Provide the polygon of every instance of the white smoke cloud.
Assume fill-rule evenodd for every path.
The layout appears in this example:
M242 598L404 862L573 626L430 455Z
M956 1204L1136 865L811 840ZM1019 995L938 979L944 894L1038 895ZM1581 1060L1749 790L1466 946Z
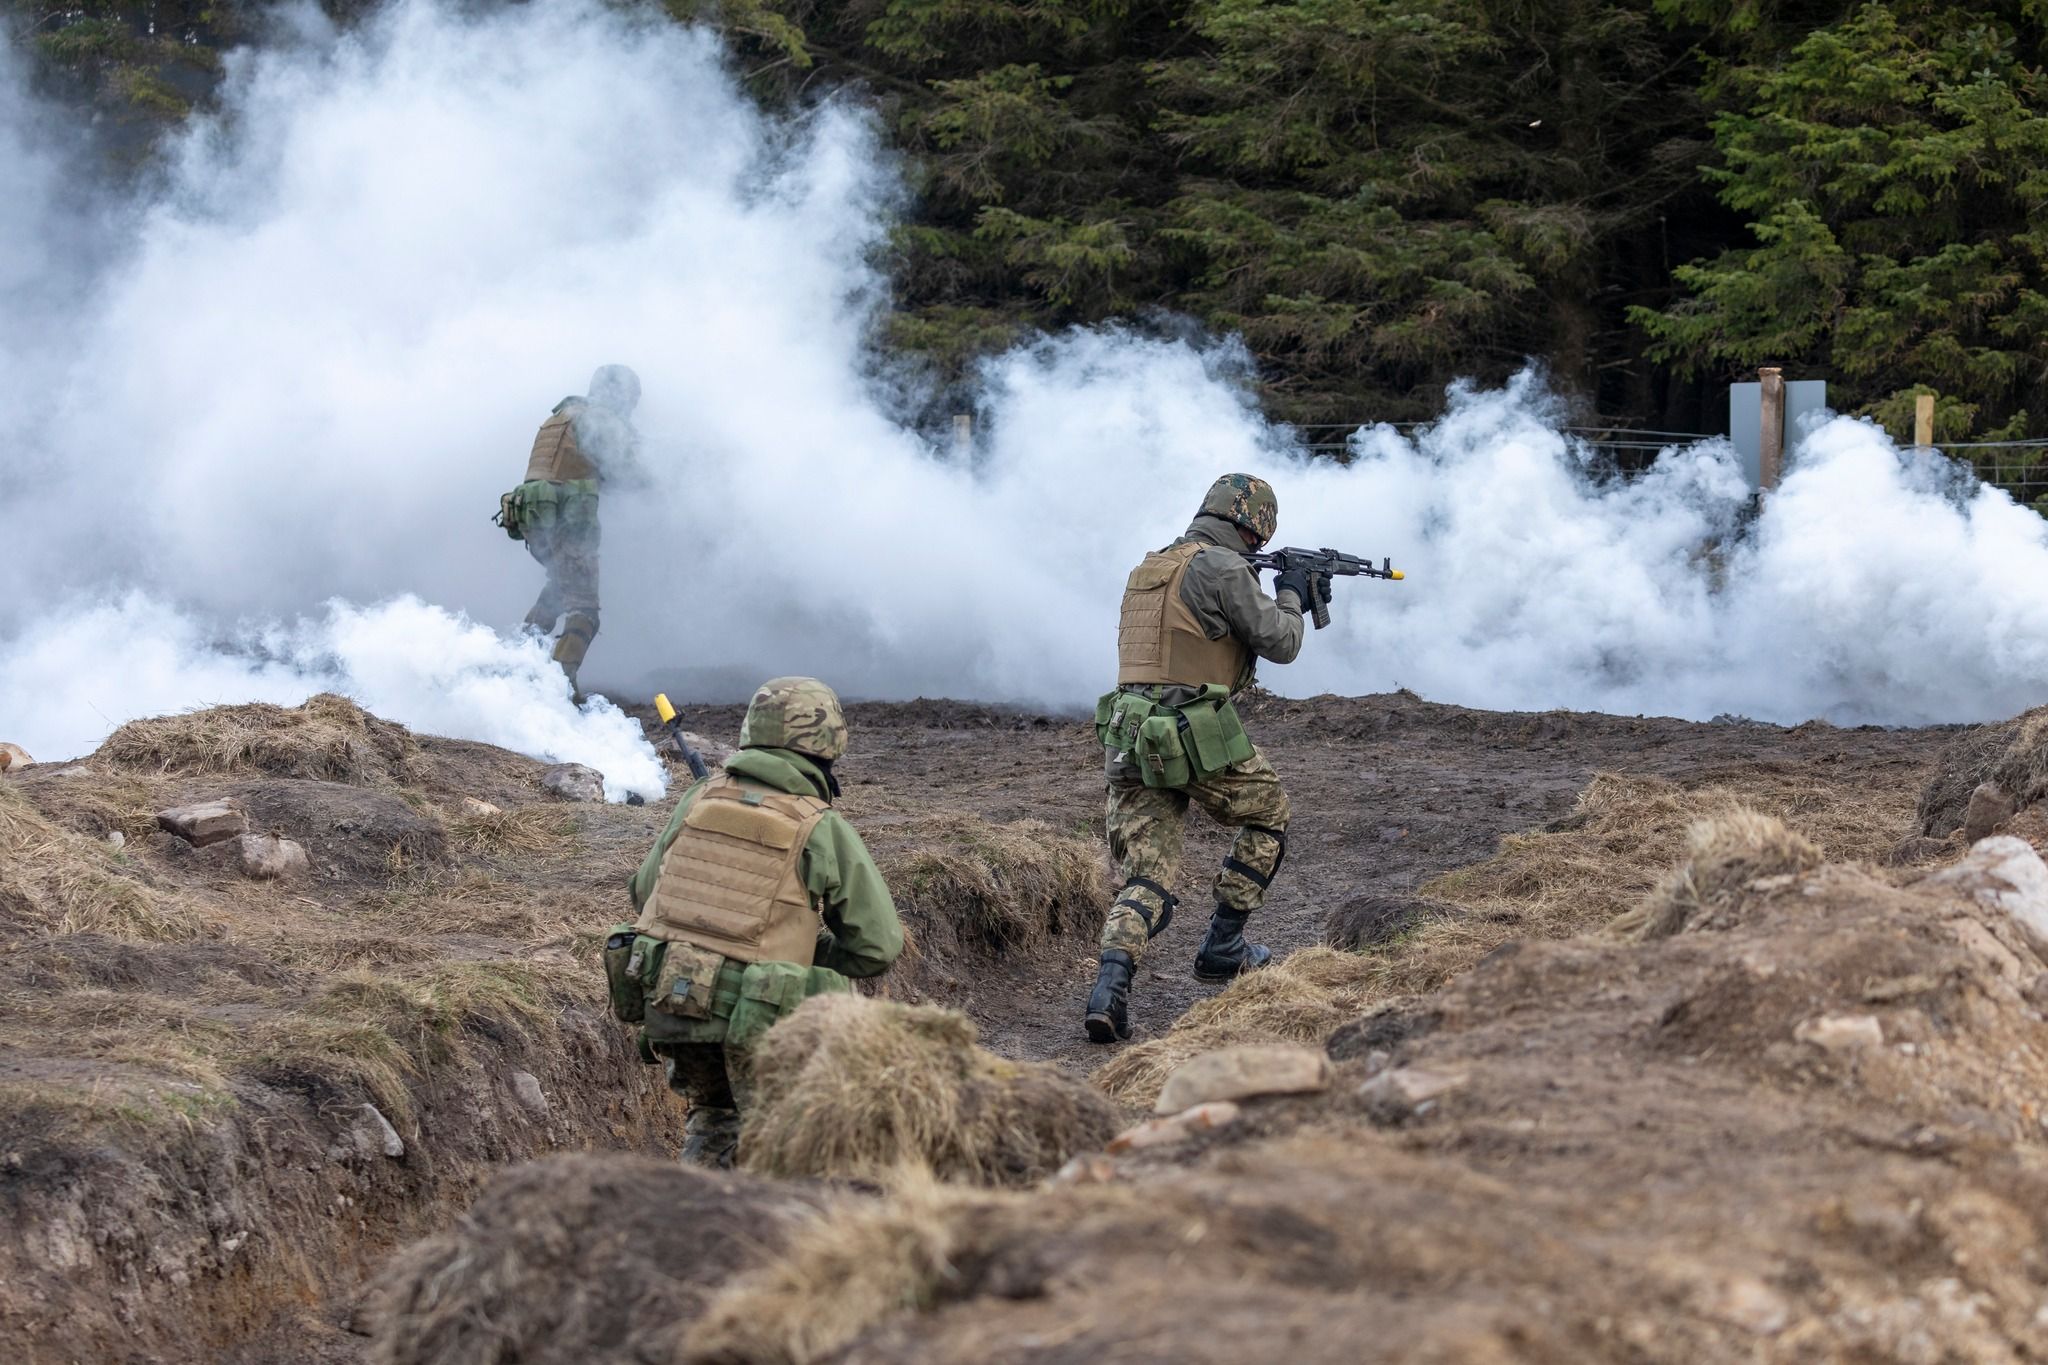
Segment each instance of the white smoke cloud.
M1292 693L1409 688L1466 704L1900 722L1997 717L2041 698L2048 605L2013 590L2048 571L2041 520L1992 490L1955 490L1861 423L1835 422L1804 443L1783 489L1752 523L1731 457L1719 442L1667 453L1652 475L1626 483L1594 481L1532 377L1499 394L1455 390L1440 423L1412 436L1361 430L1349 465L1310 461L1248 401L1243 350L1097 330L1043 339L984 365L976 449L964 458L911 431L869 348L886 289L871 263L901 191L865 114L841 100L791 122L766 118L737 91L708 35L579 0L549 0L481 15L428 0L402 0L348 36L309 19L229 64L221 118L195 124L171 150L159 189L106 215L123 247L105 266L64 248L66 158L0 62L0 169L26 190L0 212L0 248L44 267L0 276L14 325L0 325L0 374L36 372L34 440L0 448L8 533L0 561L0 736L74 753L129 714L341 686L400 721L608 766L652 757L614 751L610 720L577 714L529 644L484 637L514 627L541 580L537 565L487 522L547 410L605 361L637 368L649 488L605 498L604 621L584 681L620 693L736 697L772 673L814 672L853 696L952 695L1080 707L1112 677L1117 590L1137 554L1177 534L1212 477L1238 467L1273 477L1282 495L1281 541L1393 556L1409 581L1341 583L1334 624L1266 683ZM76 679L126 676L134 686L76 691ZM39 282L87 271L90 295Z

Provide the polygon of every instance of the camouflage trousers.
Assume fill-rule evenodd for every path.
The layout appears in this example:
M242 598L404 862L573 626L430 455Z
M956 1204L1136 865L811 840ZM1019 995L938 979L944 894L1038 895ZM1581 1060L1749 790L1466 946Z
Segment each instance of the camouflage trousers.
M1136 963L1149 938L1163 930L1173 903L1170 892L1183 856L1186 812L1191 801L1218 823L1239 831L1212 885L1217 907L1247 913L1258 909L1283 858L1290 807L1275 770L1256 748L1252 757L1179 788L1146 788L1128 765L1110 767L1105 824L1112 853L1124 882L1101 934L1101 949L1127 951Z
M554 631L559 620L562 629L552 653L573 685L599 625L599 531L596 523L572 524L558 522L526 528L523 542L547 575L542 590L524 621L541 634Z
M729 1169L736 1159L741 1123L741 1112L748 1103L751 1086L746 1054L713 1042L655 1044L652 1049L663 1058L669 1087L689 1101L685 1124L685 1140L681 1155L685 1163Z

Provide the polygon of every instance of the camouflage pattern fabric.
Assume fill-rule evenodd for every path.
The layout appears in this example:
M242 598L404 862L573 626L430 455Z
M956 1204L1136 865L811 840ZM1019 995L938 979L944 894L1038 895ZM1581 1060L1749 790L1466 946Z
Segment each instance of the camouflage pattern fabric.
M1233 473L1221 477L1209 489L1200 508L1200 514L1221 517L1255 536L1260 546L1270 541L1277 529L1277 498L1271 486L1265 481L1249 474Z
M717 1043L654 1044L654 1050L663 1057L669 1087L689 1101L682 1158L687 1163L716 1168L731 1168L736 1158L743 1108L749 1103L751 1088L745 1054Z
M847 747L847 729L839 698L829 686L812 677L783 677L764 682L751 699L739 737L740 748L776 748L830 761L842 757Z
M559 522L528 528L523 542L547 574L541 593L526 616L526 622L542 633L552 632L561 616L572 614L587 616L594 624L599 614L599 558L600 536L597 524L567 525Z
M1134 964L1140 959L1149 936L1146 914L1157 925L1164 900L1155 890L1135 883L1135 878L1171 889L1178 873L1184 847L1186 813L1191 801L1220 824L1238 829L1229 857L1269 879L1283 856L1281 844L1269 831L1284 832L1291 814L1276 771L1257 749L1252 757L1182 788L1147 788L1133 779L1109 782L1106 813L1108 839L1125 885L1104 926L1099 946L1131 953ZM1266 888L1226 864L1211 885L1217 905L1248 913L1262 906Z

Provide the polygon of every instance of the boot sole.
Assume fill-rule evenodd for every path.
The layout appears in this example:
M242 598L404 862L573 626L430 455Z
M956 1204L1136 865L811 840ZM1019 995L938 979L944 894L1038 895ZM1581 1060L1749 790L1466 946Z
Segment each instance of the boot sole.
M1087 1035L1090 1041L1097 1044L1107 1044L1128 1039L1128 1031L1122 1034L1118 1034L1111 1019L1107 1015L1089 1014L1084 1022Z

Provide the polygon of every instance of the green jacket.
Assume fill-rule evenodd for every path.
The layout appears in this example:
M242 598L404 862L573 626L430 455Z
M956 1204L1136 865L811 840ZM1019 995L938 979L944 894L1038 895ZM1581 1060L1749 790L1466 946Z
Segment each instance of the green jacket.
M870 977L882 973L899 957L904 945L903 928L888 888L857 832L835 809L818 820L801 856L800 874L824 920L812 964L851 977ZM725 770L744 781L775 791L829 800L830 790L823 771L809 758L785 749L752 748L739 751L724 764ZM661 864L700 788L694 785L679 801L665 830L632 879L631 896L636 912L642 910L656 883Z

